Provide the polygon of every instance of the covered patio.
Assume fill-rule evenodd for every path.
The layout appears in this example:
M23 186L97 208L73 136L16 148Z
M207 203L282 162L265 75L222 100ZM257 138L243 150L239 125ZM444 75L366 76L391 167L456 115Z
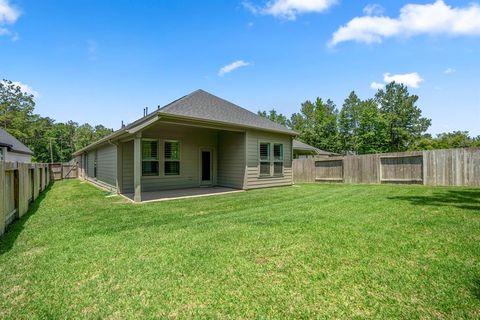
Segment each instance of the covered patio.
M246 190L242 190L225 187L216 186L212 187L203 187L187 188L171 190L151 191L142 192L141 195L142 202L166 201L169 200L181 199L210 196L226 194L231 193L242 192ZM122 195L133 202L134 200L134 193L127 193Z

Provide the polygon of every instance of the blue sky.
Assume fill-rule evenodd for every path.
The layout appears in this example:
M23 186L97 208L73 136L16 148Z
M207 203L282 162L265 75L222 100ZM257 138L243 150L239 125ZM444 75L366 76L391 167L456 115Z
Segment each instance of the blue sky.
M409 85L411 92L420 96L419 104L425 116L432 118L431 133L466 129L473 135L480 135L480 4L469 1L348 1L344 0L200 1L138 1L128 0L106 1L0 0L0 76L20 83L38 94L36 112L60 121L72 120L82 123L101 124L118 129L122 120L128 123L141 116L144 107L154 108L200 88L254 111L274 108L287 115L298 111L301 102L318 97L331 98L340 106L350 91L355 90L361 98L371 97L386 80L396 79Z

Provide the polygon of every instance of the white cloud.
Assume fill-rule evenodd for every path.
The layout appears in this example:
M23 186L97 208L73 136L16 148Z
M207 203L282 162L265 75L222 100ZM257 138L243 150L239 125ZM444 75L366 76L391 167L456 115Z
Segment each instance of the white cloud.
M371 88L375 90L383 89L385 85L384 83L373 82L370 84L370 88Z
M20 15L20 11L11 5L8 0L0 0L0 24L11 24L16 22Z
M40 95L39 92L38 92L28 85L20 82L18 81L12 81L12 84L16 86L20 87L21 91L26 92L24 93L30 94L36 97L37 99ZM1 81L5 84L6 82L3 80Z
M247 1L243 1L243 6L254 14L261 14L270 15L287 19L288 20L295 20L298 15L306 13L315 12L319 13L325 11L337 3L337 0L270 0L263 6L257 6Z
M11 5L8 0L0 0L0 36L11 36L13 41L16 41L18 38L18 34L15 33L6 28L5 25L10 25L16 22L20 15L20 11Z
M251 64L248 62L246 62L242 60L238 60L221 68L218 73L219 76L222 76L235 70L241 67L249 66Z
M424 34L431 35L470 36L476 36L480 35L480 5L477 3L472 3L465 7L453 7L448 5L442 0L438 0L430 4L408 4L401 8L399 17L395 18L384 16L368 16L356 17L351 20L345 25L340 27L333 35L329 43L331 47L346 41L352 41L368 43L381 43L384 38L399 36L407 37Z
M383 76L384 83L374 82L370 83L370 88L375 89L373 90L383 89L386 84L393 82L400 83L412 88L418 88L421 82L425 80L416 72L412 72L414 73L398 74L385 73Z
M424 81L424 79L416 72L412 72L414 73L400 74L395 74L385 73L384 75L384 79L385 83L389 83L394 81L397 83L401 83L407 86L414 88L418 88L420 83Z
M455 72L456 70L452 68L448 68L442 73L449 75L447 74L451 74Z
M369 4L363 8L363 13L369 16L374 15L376 16L381 15L384 13L384 7L379 4Z

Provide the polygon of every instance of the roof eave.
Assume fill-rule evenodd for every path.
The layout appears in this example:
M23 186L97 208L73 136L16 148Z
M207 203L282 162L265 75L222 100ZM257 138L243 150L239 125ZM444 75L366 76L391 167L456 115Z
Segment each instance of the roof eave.
M299 135L294 131L288 129L284 131L285 130L278 130L267 128L254 126L250 126L236 123L222 121L206 119L175 114L163 112L159 111L159 115L170 118L175 119L185 120L198 121L214 124L228 126L234 126L238 128L245 128L255 130L265 131L279 133L288 135L293 136Z
M292 136L296 136L299 134L292 130L278 130L267 128L238 124L227 122L191 117L164 112L160 110L135 121L131 124L81 149L73 153L74 157L90 150L95 147L108 142L124 134L133 134L154 123L159 120L161 116L174 119L198 121L214 124L217 124L229 126L234 126L240 128L245 128L284 134Z

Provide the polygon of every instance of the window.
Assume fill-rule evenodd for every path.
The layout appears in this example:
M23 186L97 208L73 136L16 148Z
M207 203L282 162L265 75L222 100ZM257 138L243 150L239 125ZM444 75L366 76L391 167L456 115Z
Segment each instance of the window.
M270 175L270 143L260 143L259 149L260 167L260 175Z
M273 149L271 143L263 142L259 144L259 170L260 176L282 175L283 173L284 156L283 151L283 144L275 143L273 145Z
M165 141L164 146L164 171L165 175L180 175L180 145L178 141Z
M274 156L274 175L282 175L283 173L283 144L274 144L273 152Z
M4 148L2 147L0 147L0 161L3 161L4 159Z
M157 140L151 140L144 139L142 142L142 176L157 176L159 173L158 148L158 144Z

